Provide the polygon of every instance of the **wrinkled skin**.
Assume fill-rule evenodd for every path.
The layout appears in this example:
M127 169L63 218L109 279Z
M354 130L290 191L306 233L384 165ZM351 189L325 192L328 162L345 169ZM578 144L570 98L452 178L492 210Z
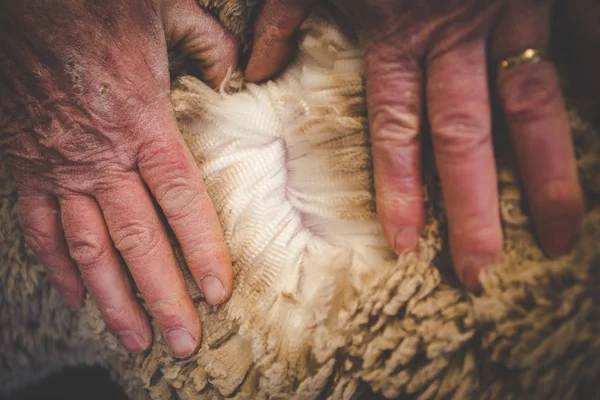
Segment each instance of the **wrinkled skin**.
M386 238L398 252L415 251L425 220L421 176L421 134L425 125L430 128L437 170L440 177L448 215L450 248L457 275L468 288L477 289L481 272L502 256L502 236L498 206L498 192L492 138L491 97L496 96L501 106L540 241L549 256L557 256L569 251L574 243L585 208L582 191L579 184L567 117L559 87L557 71L551 62L528 64L505 70L498 68L502 60L530 48L550 46L552 0L336 0L336 4L357 28L366 48L366 81L368 113L372 140L377 208ZM289 59L296 30L314 2L307 0L266 0L255 24L255 43L245 76L252 81L261 81L275 74Z
M109 327L128 351L142 351L151 345L152 334L146 315L134 296L126 271L130 273L176 357L189 356L201 341L200 317L188 294L157 208L161 209L181 245L190 270L211 304L221 303L230 296L232 285L231 263L215 211L199 177L200 173L178 131L170 102L167 48L177 45L198 64L206 82L217 87L229 69L236 66L236 43L213 18L200 9L193 0L152 1L148 0L61 0L6 0L0 4L0 142L11 166L18 187L21 222L26 240L48 272L50 280L62 293L68 305L81 306L85 287L95 299Z

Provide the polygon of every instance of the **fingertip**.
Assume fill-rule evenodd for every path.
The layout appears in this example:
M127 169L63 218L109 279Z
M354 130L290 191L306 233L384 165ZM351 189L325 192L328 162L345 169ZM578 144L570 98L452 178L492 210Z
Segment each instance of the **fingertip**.
M198 68L203 72L203 78L210 87L215 88L220 87L231 71L237 69L238 49L237 40L228 33L223 33L219 47L214 50L213 59L203 60L198 61Z
M206 300L210 304L214 305L219 304L225 300L226 294L225 288L223 282L217 277L211 274L202 278L200 282L201 287Z
M495 257L487 254L483 254L481 255L474 255L466 257L465 259L456 264L456 271L459 278L462 283L468 290L476 292L482 290L481 279L482 273L489 270L494 263Z
M133 348L128 348L126 347L129 352L133 353L142 352L148 350L152 346L153 340L153 331L148 318L144 310L139 303L136 302L134 305L134 310L137 320L137 324L130 326L138 328L137 329L130 331L138 336L139 340L137 347ZM126 344L121 341L121 342L124 346ZM120 338L122 332L120 332L119 337ZM127 331L123 331L126 333Z
M165 332L165 337L171 349L173 355L178 358L185 358L189 357L196 352L200 344L200 337L197 338L184 328L179 327L177 328L170 329Z
M579 236L582 221L584 217L586 208L583 192L578 180L576 171L563 177L545 180L540 184L536 184L528 186L528 198L531 206L535 228L540 245L548 257L553 258L568 254L575 246ZM552 167L548 167L541 172L543 173Z
M257 40L244 74L245 78L248 82L257 83L263 82L273 77L290 62L294 55L291 42L287 41L267 44L264 39L257 39Z
M207 257L212 257L216 255L216 260L206 265L206 260L201 260L195 263L187 263L197 283L200 287L207 303L213 305L219 305L224 303L231 297L233 284L233 273L232 264L229 255L226 251L213 253L208 250L205 253Z
M538 228L541 244L546 254L551 258L556 258L569 253L574 247L579 237L579 230L581 221L580 217L568 217L545 221Z
M378 182L381 189L383 191L377 200L377 208L380 221L383 229L384 235L389 243L397 254L402 255L418 252L419 248L419 243L425 223L425 214L423 198L419 194L418 190L409 190L417 187L405 187L401 189L396 185L383 184ZM420 181L419 177L416 181Z
M394 246L394 250L400 254L408 254L413 253L418 251L419 247L419 241L421 233L419 229L415 227L405 227L398 230L394 236L393 244Z
M222 249L216 251L208 249L202 253L210 257L214 257L214 260L207 265L205 260L200 260L191 270L197 282L201 288L207 303L213 305L218 305L222 304L228 300L232 294L233 280L233 271L231 259L222 239L220 239L220 246Z
M480 226L475 222L462 221L462 225L451 227L450 234L450 248L455 269L456 274L461 282L468 290L477 291L481 290L481 278L483 273L491 270L496 263L500 261L503 251L503 234L498 220L494 220Z
M153 301L148 301L148 305L149 311L153 318L154 322L162 334L171 351L172 355L178 358L186 358L193 354L200 346L202 333L200 316L198 308L194 303L187 293L181 293L173 297L169 294L167 298L160 298ZM143 296L148 300L148 295Z
M420 176L410 180L400 179L405 184L399 185L397 181L386 179L387 174L379 168L375 170L377 175L376 180L376 186L380 195L376 196L378 216L386 239L395 252L400 255L410 254L419 251L419 243L425 224L425 211L424 202L420 190Z
M182 2L169 2L166 11L165 23L168 41L172 46L176 44L182 53L195 62L204 81L213 88L218 88L231 70L237 69L238 45L236 38L211 15L192 0L186 0Z
M154 318L166 341L170 349L173 356L179 358L187 358L197 351L201 343L201 339L202 335L200 317L197 307L192 303L191 299L185 299L185 308L177 310L179 312L174 314L173 310L168 311L169 315L153 311Z

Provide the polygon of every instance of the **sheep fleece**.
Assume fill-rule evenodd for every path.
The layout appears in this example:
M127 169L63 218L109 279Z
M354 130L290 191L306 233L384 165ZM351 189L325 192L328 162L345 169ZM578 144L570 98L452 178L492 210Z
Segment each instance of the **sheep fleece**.
M18 223L16 190L3 161L0 167L0 395L67 365L96 363L107 367L133 399L353 399L357 398L458 399L562 399L593 398L600 368L600 142L597 117L584 118L586 107L574 108L575 94L566 93L580 173L589 207L579 243L571 254L554 261L545 259L531 233L530 221L501 129L497 146L501 213L506 241L504 260L484 278L484 292L476 296L464 291L453 276L448 254L443 204L431 154L426 154L425 181L428 221L418 254L398 257L387 247L376 218L372 185L372 169L366 119L361 48L351 36L343 33L326 13L318 10L303 24L299 55L277 80L261 85L244 84L234 71L220 92L214 92L194 77L182 76L173 83L172 101L182 133L195 156L222 223L234 262L235 287L231 301L220 307L207 306L182 262L190 292L203 316L203 346L193 358L174 360L158 331L151 351L129 356L107 330L90 298L79 312L67 309L24 243ZM240 0L200 0L200 4L216 15L244 43L248 43L249 24L254 4Z

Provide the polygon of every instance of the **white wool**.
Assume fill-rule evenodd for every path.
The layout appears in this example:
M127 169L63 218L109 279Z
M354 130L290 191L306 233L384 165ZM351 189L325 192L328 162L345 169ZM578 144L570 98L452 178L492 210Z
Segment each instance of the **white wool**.
M391 257L374 212L368 144L364 122L346 116L348 107L356 106L347 95L353 91L359 94L362 90L362 58L359 49L332 25L322 28L320 37L307 36L303 41L301 57L278 79L265 85L248 84L244 92L219 96L198 80L187 77L180 82L196 94L203 107L202 116L186 129L186 140L197 159L221 220L233 259L242 260L243 270L238 270L237 285L245 289L235 292L227 307L245 320L247 315L261 315L261 309L288 326L288 339L300 333L314 321L304 318L302 312L318 293L327 292L332 268L343 264L343 273L350 277L359 277L364 270Z

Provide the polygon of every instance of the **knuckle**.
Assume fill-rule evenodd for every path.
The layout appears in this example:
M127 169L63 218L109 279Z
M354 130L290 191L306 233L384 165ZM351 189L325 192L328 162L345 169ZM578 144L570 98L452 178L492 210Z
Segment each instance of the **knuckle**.
M198 209L201 203L201 197L195 185L189 183L187 179L181 178L177 178L166 181L157 193L157 200L163 209L165 216L171 223L189 217L194 211Z
M95 236L83 237L70 235L66 238L69 246L69 252L74 261L82 268L86 269L86 272L89 273L105 264L110 251L108 243Z
M472 155L479 150L487 146L491 146L491 134L489 124L469 113L455 110L437 114L432 120L432 135L435 145L436 156L447 158L447 161L456 160L461 160Z
M36 254L53 254L59 251L59 242L56 238L51 235L42 232L38 230L35 226L31 225L23 225L23 234L24 240L28 247Z
M192 174L192 165L189 161L189 151L185 144L176 140L167 139L169 140L159 140L147 143L140 151L138 158L138 163L141 168L165 178L161 179L165 182L177 177L190 177Z
M370 70L379 74L393 74L398 75L394 78L405 80L409 82L420 73L421 68L418 54L420 53L418 41L413 41L399 45L396 34L396 32L387 35L379 32L376 36L369 38L365 44L367 47L367 51L365 58Z
M538 120L542 118L548 114L548 110L561 96L559 86L555 83L553 79L549 78L547 73L536 73L530 72L523 75L513 77L501 90L504 110L507 120L514 122L526 122Z
M170 162L176 161L170 158L174 151L174 144L172 138L151 138L154 139L143 142L139 150L138 159L138 164L144 164L159 165L165 162L172 161Z
M419 120L416 113L402 111L396 107L389 105L380 105L374 107L369 111L372 119L373 139L373 145L382 145L385 147L409 147L416 144L418 136L419 126Z
M180 297L166 297L168 298L163 298L153 301L148 304L151 313L160 325L165 329L172 327L187 326L185 307L185 302Z
M144 226L138 223L129 223L115 229L113 236L113 239L115 247L125 257L140 258L145 256L153 250L157 246L159 239L159 230Z
M400 111L398 109L387 106L381 106L374 108L372 115L372 145L373 153L375 157L374 162L377 169L377 175L384 177L385 179L392 178L396 181L401 180L409 184L415 179L414 170L411 166L414 158L413 156L415 151L418 147L419 136L418 125L418 118L413 114ZM386 176L393 172L393 176Z
M381 195L377 203L377 211L381 214L387 214L391 213L394 215L393 219L404 221L416 217L415 208L422 206L423 199L419 191L408 191L398 190L393 193ZM418 182L414 179L407 180L407 184L409 184L414 188Z

